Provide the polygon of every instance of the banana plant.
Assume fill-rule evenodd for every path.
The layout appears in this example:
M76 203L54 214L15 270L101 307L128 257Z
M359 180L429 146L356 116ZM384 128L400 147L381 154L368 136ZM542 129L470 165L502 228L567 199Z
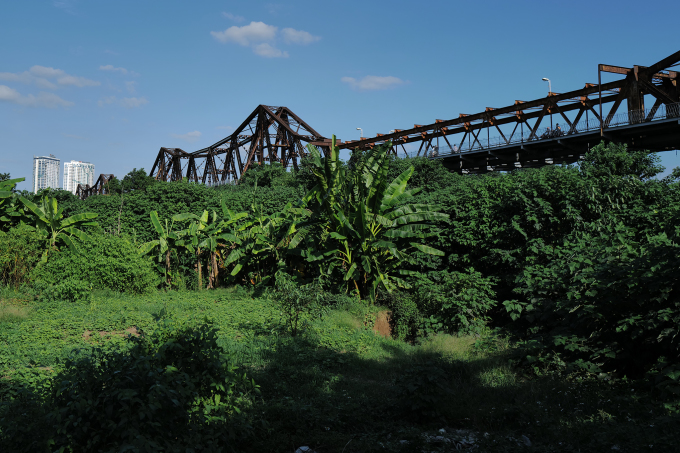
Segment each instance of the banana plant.
M0 230L2 230L9 225L10 226L19 220L21 216L21 212L16 203L14 196L13 191L16 186L16 184L25 180L25 178L18 178L16 179L0 181Z
M88 235L78 228L86 226L94 226L98 223L91 221L99 215L95 213L83 213L64 218L63 213L63 208L59 208L57 199L52 197L43 196L39 206L23 197L18 197L32 215L26 216L27 223L40 231L44 232L47 238L47 246L42 258L42 262L46 261L50 251L56 249L58 244L62 242L66 244L71 250L77 251L77 242L73 239L88 240Z
M331 257L344 273L344 280L349 283L360 297L368 297L374 302L380 285L390 293L395 287L409 287L402 277L412 273L403 268L405 263L415 264L415 258L412 253L418 251L426 254L442 256L443 252L421 242L434 234L427 231L434 222L446 221L450 216L437 211L435 206L414 203L414 196L419 189L406 189L414 170L412 166L389 183L387 179L390 158L388 154L391 144L376 147L359 160L351 171L346 171L339 161L339 151L333 139L330 155L324 158L315 146L309 145L312 170L318 182L302 201L307 205L316 205L315 209L323 215L320 221L329 232L328 251L324 254Z
M264 215L259 208L253 205L251 209L255 214L252 220L241 225L236 232L239 236L239 243L224 261L225 267L234 264L231 275L236 277L244 268L252 284L260 284L269 280L278 270L286 267L295 269L299 272L303 272L302 259L302 253L298 248L309 232L308 228L304 227L304 220L311 214L307 210L293 207L289 202L281 211L270 215Z
M182 244L180 235L174 229L174 221L169 224L166 218L165 222L165 226L163 226L158 216L157 211L151 211L150 216L151 222L158 235L158 239L147 242L141 245L139 249L139 254L146 255L152 251L156 251L158 267L164 274L164 281L166 288L170 288L178 282L180 278L178 269L173 271L172 266L172 255L174 254L176 263L178 261L177 250Z

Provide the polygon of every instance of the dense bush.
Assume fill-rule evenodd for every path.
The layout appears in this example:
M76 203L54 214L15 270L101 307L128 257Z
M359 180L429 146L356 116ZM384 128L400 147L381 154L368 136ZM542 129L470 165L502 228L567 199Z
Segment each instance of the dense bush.
M146 257L140 256L134 244L125 236L120 237L101 233L95 233L80 243L78 251L63 249L51 255L47 263L38 266L33 273L32 278L36 281L41 281L45 284L57 286L66 280L75 279L87 282L92 285L93 289L109 289L114 291L135 294L147 293L153 290L158 283L159 278L155 273L151 261Z
M61 373L54 378L53 391L43 402L24 396L21 412L31 414L34 418L24 420L26 424L18 427L6 411L15 407L11 405L2 407L5 412L0 415L0 440L7 451L25 451L29 440L33 443L33 451L235 451L251 430L244 411L251 403L251 393L259 391L257 386L225 361L217 344L216 330L207 325L191 327L165 320L152 337L128 338L131 347L121 351L106 351L98 348L83 357L70 359Z
M289 276L283 272L279 272L276 276L276 280L274 288L269 293L270 297L281 311L282 317L287 328L290 332L292 336L296 336L304 327L311 317L319 317L324 311L322 287L316 282L304 284L299 284Z
M65 301L69 302L90 301L92 294L93 285L86 280L73 275L71 275L64 279L50 283L43 280L38 280L34 282L31 291L37 300L41 302L54 302Z
M391 293L384 292L380 294L380 303L388 307L391 313L390 320L392 336L397 339L412 341L422 334L422 316L415 301L411 295L403 291L394 291Z
M25 225L21 225L4 232L0 231L0 284L12 286L16 288L29 281L30 274L38 263L43 252L45 240L44 236L38 231Z
M449 271L431 272L425 277L418 278L413 286L414 299L423 318L423 328L425 333L432 333L443 332L451 334L463 334L480 333L489 320L489 313L496 305L495 294L492 288L492 279L483 277L482 274L471 268L465 272Z
M518 301L505 302L515 321L515 329L524 328L521 338L524 353L528 362L542 362L572 369L578 367L591 372L611 372L637 378L648 372L660 371L664 373L680 361L680 299L678 295L679 278L676 271L680 265L680 246L675 235L669 238L665 233L637 239L635 231L619 223L604 225L599 233L573 233L562 246L555 249L549 264L544 266L528 266L519 281L518 291L524 298Z

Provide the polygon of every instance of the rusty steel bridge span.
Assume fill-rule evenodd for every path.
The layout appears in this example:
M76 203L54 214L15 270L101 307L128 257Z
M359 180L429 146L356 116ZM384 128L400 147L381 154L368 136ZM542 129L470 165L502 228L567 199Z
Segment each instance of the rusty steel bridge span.
M679 51L648 66L625 67L602 64L597 67L598 83L586 83L583 88L565 93L549 92L547 97L529 101L516 100L513 105L499 108L488 107L482 112L474 114L461 114L456 118L430 123L358 140L336 141L338 148L364 150L388 143L393 154L403 156L422 156L442 160L447 168L464 173L479 173L575 162L591 147L603 140L625 143L632 149L646 149L653 151L680 149L680 73L671 69L680 63ZM158 180L171 181L184 179L211 185L235 182L251 167L265 163L279 162L285 167L297 168L299 159L307 155L305 144L313 144L327 154L332 140L321 135L288 108L259 105L232 134L210 146L193 152L187 152L179 148L160 148L150 174ZM601 83L601 73L616 74L620 79L611 82Z

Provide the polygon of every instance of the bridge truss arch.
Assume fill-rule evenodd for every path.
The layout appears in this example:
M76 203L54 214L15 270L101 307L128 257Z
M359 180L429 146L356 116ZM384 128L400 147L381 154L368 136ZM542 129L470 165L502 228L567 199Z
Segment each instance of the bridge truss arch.
M237 182L249 168L266 163L278 162L285 168L298 168L299 160L307 155L306 144L316 145L325 155L329 153L331 141L321 135L288 108L259 105L233 133L210 146L193 152L187 152L179 148L169 148L161 147L149 175L160 181L177 181L185 178L189 181L212 185L232 183Z

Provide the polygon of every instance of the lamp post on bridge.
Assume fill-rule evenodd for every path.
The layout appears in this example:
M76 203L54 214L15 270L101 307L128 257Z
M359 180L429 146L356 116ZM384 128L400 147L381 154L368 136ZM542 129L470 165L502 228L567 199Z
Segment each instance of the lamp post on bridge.
M363 129L359 127L355 128L360 131L361 131L360 133L360 137L362 140L363 136Z
M542 81L547 81L549 84L549 93L552 92L551 87L551 83L550 79L546 78L542 78Z
M552 92L551 87L551 82L549 78L542 78L542 81L547 81L549 85L549 93L548 95L549 97ZM551 110L550 116L551 122L551 133L552 131L553 125L552 112L552 108Z

